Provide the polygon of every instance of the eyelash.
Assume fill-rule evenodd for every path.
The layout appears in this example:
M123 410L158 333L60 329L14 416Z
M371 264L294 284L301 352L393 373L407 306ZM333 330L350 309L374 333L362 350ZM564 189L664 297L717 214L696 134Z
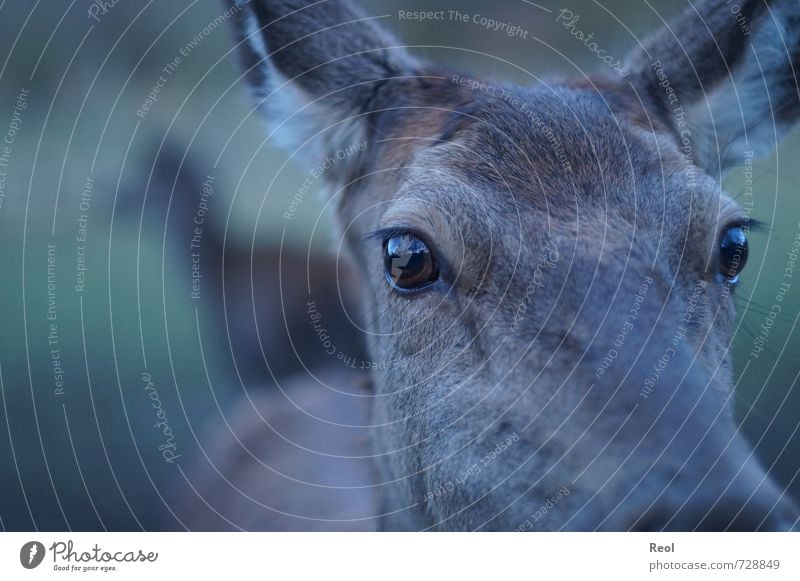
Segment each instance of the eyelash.
M393 237L406 235L415 237L422 241L430 248L425 236L422 235L413 229L405 227L391 227L387 228L381 229L369 233L364 237L365 241L378 241L385 243Z
M760 232L769 230L769 225L765 222L748 217L745 216L734 220L729 223L727 223L720 229L720 235L729 229L738 227L743 229L746 231L753 231Z

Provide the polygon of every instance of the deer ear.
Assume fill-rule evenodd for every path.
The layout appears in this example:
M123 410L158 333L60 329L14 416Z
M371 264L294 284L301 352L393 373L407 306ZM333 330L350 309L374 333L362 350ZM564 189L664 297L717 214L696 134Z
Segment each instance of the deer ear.
M767 155L800 118L800 3L796 0L742 0L736 3L725 0L705 0L688 8L633 55L629 61L630 78L639 95L672 130L690 161L715 175L742 163L746 155Z
M246 78L256 97L258 108L266 120L273 140L313 168L367 141L369 128L369 115L379 107L380 95L395 78L411 75L418 64L390 34L379 26L376 17L369 17L344 0L228 0L234 15L239 51Z

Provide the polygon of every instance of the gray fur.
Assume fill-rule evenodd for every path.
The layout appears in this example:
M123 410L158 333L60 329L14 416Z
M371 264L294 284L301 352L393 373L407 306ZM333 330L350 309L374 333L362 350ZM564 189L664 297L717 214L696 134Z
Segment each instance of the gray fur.
M333 178L338 220L350 257L360 266L371 359L395 362L386 370L374 372L373 439L381 487L382 529L511 530L744 530L788 528L798 511L766 474L736 428L732 410L731 340L736 316L730 287L719 279L716 252L721 231L744 216L715 180L749 149L763 153L796 122L799 110L796 71L800 62L800 5L796 2L741 2L753 33L745 36L722 0L706 1L689 8L665 29L628 60L632 75L490 91L473 87L409 56L393 38L344 1L253 0L238 15L246 77L259 95L259 108L302 150L319 134L327 137L311 156L366 138L370 146ZM381 243L364 239L376 228L411 227L423 234L447 268L437 289L409 297L391 291L382 273ZM659 61L687 116L692 156L681 150L681 128L652 62ZM288 115L276 105L287 82L293 101L311 105ZM641 307L620 345L619 336L636 303ZM743 101L738 117L729 99L734 85ZM668 354L668 363L653 382L653 369ZM614 361L599 373L613 348Z

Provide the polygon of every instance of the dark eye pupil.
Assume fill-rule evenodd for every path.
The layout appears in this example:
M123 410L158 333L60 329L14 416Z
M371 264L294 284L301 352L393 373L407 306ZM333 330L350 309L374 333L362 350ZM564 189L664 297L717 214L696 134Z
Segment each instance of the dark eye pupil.
M732 227L725 232L720 242L720 272L724 278L734 285L738 281L739 274L745 266L748 255L748 241L743 227Z
M411 290L420 288L438 279L439 274L437 265L426 245L421 240L410 235L398 235L391 238L384 243L384 264L386 276L391 283L402 289Z

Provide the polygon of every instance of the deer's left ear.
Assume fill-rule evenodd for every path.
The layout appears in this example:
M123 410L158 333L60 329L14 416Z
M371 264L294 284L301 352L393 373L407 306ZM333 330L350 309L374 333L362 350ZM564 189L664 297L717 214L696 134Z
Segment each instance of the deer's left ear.
M714 176L742 163L746 152L751 151L757 156L768 154L800 118L800 2L796 0L707 0L690 6L633 54L629 60L630 80L649 109L670 127L690 160Z
M227 0L236 23L237 47L248 83L254 91L259 108L272 132L272 139L312 169L336 157L338 152L364 142L370 126L368 115L386 106L384 96L392 91L397 79L412 76L419 66L396 39L379 25L376 17L370 17L346 0ZM325 179L331 179L334 172L325 172Z

